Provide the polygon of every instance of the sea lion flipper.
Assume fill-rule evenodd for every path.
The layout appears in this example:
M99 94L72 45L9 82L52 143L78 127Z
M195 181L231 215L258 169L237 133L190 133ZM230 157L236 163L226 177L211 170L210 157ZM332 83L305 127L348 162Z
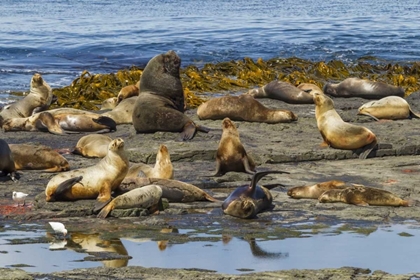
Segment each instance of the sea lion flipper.
M412 111L410 107L410 111L409 109L410 113L410 117L413 118L420 118L420 114L418 114Z
M211 131L211 129L207 127L200 125L196 125L196 129L201 132L207 133Z
M253 188L255 188L256 185L261 178L269 174L273 174L275 173L282 174L280 173L289 174L291 173L284 171L259 171L261 172L257 172L253 175L250 186Z
M191 140L194 136L197 130L197 128L195 124L191 121L185 124L183 130L181 134L181 139L184 141Z
M109 204L112 199L112 198L104 202L100 201L96 201L93 211L95 213L99 211ZM110 211L109 209L108 213Z
M360 153L359 158L360 159L366 159L370 154L377 146L377 142L375 141L367 145L363 148L364 150Z
M365 115L370 117L377 121L379 121L379 119L372 115L368 113L364 112L358 112L358 115Z
M245 155L242 159L242 162L246 173L251 174L252 174L252 175L256 173L255 171L251 169L248 157L246 156Z
M103 204L101 203L104 207L99 213L97 216L97 218L105 219L108 215L113 209L114 208L114 204L109 202L112 200L111 199L109 200ZM97 209L96 205L95 208L96 209Z
M100 117L93 119L92 120L96 123L101 124L108 127L110 131L116 131L116 127L117 125L115 121L112 118L104 116L100 116Z
M64 181L59 184L56 189L53 195L54 198L56 199L60 197L66 193L64 192L66 192L71 189L73 185L79 182L83 179L83 176L79 176L77 177L71 178Z

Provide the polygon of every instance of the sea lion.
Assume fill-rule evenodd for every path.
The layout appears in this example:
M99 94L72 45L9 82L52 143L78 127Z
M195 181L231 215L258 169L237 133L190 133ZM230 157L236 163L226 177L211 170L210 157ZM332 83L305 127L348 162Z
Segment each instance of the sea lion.
M103 116L112 118L116 123L117 124L132 124L133 122L133 118L132 120L133 114L134 106L136 103L137 96L136 96L124 99L120 102L118 104L115 108L110 111L100 114Z
M272 196L269 190L261 186L257 185L258 181L263 177L268 174L279 173L284 173L289 174L288 172L280 171L264 171L262 172L258 172L253 175L251 182L248 186L244 186L236 188L223 202L222 207L224 213L232 216L241 218L246 219L255 217L258 213L271 207L272 203Z
M280 100L292 104L313 104L312 96L310 93L312 89L304 90L300 89L292 84L287 82L279 81L275 80L262 87L257 89L252 89L246 93L256 98L270 98Z
M143 163L133 164L129 169L128 174L127 172L126 178L134 178L138 177L140 172L142 174L140 177L156 178L167 179L173 179L173 166L170 159L170 155L168 150L165 145L160 145L156 158L156 162L153 168L148 165Z
M388 191L380 189L368 187L361 185L352 184L354 186L343 189L344 190L336 189L330 190L325 192L320 196L318 200L322 203L343 202L348 204L352 204L360 206L404 206L406 207L414 205L415 201L411 200L404 200L392 193Z
M118 98L116 97L112 97L105 100L101 103L101 105L100 109L102 110L109 109L113 109L117 106L118 102Z
M193 138L197 130L208 133L209 129L196 124L188 117L184 113L184 94L180 76L180 71L181 60L177 54L171 50L164 54L160 54L152 58L146 66L141 76L140 83L140 92L137 98L133 112L133 124L137 133L153 133L159 131L182 132L181 135L182 140L189 140Z
M106 218L110 212L114 209L144 208L149 210L149 213L153 213L157 211L162 210L162 190L160 186L156 185L148 185L143 187L134 189L130 191L118 196L105 205L98 206L100 207L104 207L97 216L99 218Z
M287 195L288 195L292 198L299 199L303 198L314 199L318 199L319 196L326 191L332 189L343 189L347 187L348 187L345 183L345 182L337 180L333 180L329 181L320 183L310 186L300 186L294 187L288 190Z
M3 121L3 125L2 127L4 132L15 131L47 131L53 134L60 135L64 134L64 132L60 125L57 123L54 117L50 112L44 111L45 112L38 113L26 118L10 118Z
M47 146L42 145L26 144L9 144L10 148L13 155L16 170L40 170L46 172L58 172L70 170L70 166L67 160L61 155L58 152Z
M124 150L124 139L118 138L112 141L109 145L107 155L95 165L88 167L61 173L53 177L48 183L45 192L47 201L63 200L68 201L83 199L97 198L98 202L105 202L111 199L111 192L118 187L124 178L128 171L129 163L127 156Z
M239 96L226 96L217 98L213 98L203 103L198 107L197 112L199 119L203 120L208 119L217 120L221 120L227 117L233 120L239 121L258 122L262 122L271 124L280 123L289 123L298 119L294 113L288 110L281 110L269 109L249 95L244 94Z
M404 89L400 87L393 86L379 81L371 81L353 77L354 78L347 78L338 84L326 83L323 88L323 92L328 95L336 97L359 97L367 99L379 99L388 96L397 96L404 97Z
M367 157L372 150L377 146L377 140L375 134L365 127L344 122L334 108L334 103L331 98L323 94L315 93L314 96L314 102L316 106L315 113L318 128L326 144L334 148L348 150L353 150L363 148L364 150L359 157L363 159Z
M1 176L5 176L9 175L12 181L16 182L17 181L16 174L16 170L13 155L9 146L5 140L1 139L0 140L0 174Z
M139 81L134 85L128 85L123 87L118 94L117 98L117 102L119 103L123 100L134 96L138 96L139 95L140 81Z
M241 142L239 137L239 133L235 125L229 118L225 118L222 123L223 132L221 137L216 155L216 173L212 176L221 176L228 172L232 171L241 172L245 172L251 174L255 174L255 164L252 157L248 156Z
M303 91L308 92L312 97L315 92L323 94L323 92L321 88L314 84L310 83L302 83L298 85L297 88L301 89Z
M77 154L81 155L85 157L98 157L102 158L106 156L108 152L108 148L109 144L112 140L110 137L102 134L91 134L82 137L79 139L75 147L72 152L73 154Z
M415 113L411 110L410 106L407 101L403 98L398 96L388 96L376 101L371 101L362 105L358 110L358 115L366 115L371 117L376 120L381 119L389 119L394 120L412 118L420 118L420 115Z

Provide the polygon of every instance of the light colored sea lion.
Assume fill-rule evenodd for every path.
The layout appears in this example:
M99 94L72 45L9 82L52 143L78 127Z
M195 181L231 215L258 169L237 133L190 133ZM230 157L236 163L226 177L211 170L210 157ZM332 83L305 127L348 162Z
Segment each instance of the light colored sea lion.
M134 96L138 96L139 95L140 81L138 81L135 85L131 85L125 86L122 88L118 94L117 98L117 102L119 103L123 100Z
M133 164L129 169L128 174L127 172L126 178L135 178L139 176L139 173L141 173L140 177L156 178L167 179L173 179L173 166L170 159L170 155L168 150L165 145L160 145L156 158L156 162L153 168L147 164L141 163Z
M314 84L310 83L302 83L298 85L297 88L301 89L301 90L306 92L313 96L314 93L319 93L323 94L323 92L321 88Z
M140 92L137 98L133 112L133 124L137 133L153 133L158 131L181 132L181 136L182 140L189 140L193 138L197 130L208 133L209 129L195 124L189 117L184 114L184 94L180 76L180 70L181 60L177 54L173 51L168 51L167 53L158 55L152 58L146 66L141 76L140 83Z
M252 89L246 93L256 98L268 98L280 100L292 104L313 104L312 96L310 93L312 89L306 90L302 90L295 86L290 83L276 80L277 81L273 81L262 87L257 89Z
M269 190L264 187L257 185L258 181L263 177L268 174L279 173L284 173L288 174L288 172L280 171L264 171L262 172L258 172L253 175L251 182L248 186L244 186L236 188L223 202L222 207L224 213L235 217L244 218L242 219L252 218L262 211L268 209L272 206L272 196Z
M389 119L394 120L412 118L420 118L420 115L415 113L411 110L410 106L407 101L403 98L398 96L388 96L376 101L371 101L361 106L358 110L358 115L366 115L371 117L376 120L381 119Z
M136 96L124 99L120 102L118 104L115 108L110 111L103 113L102 112L102 116L109 117L113 119L116 123L117 124L132 124L133 122L132 118L133 114L134 106L136 103L137 96Z
M217 120L226 118L226 117L236 121L261 122L272 124L279 123L287 123L298 120L298 118L294 113L288 110L283 110L269 109L249 95L244 94L239 96L225 96L217 98L213 98L203 103L198 107L197 112L199 119L203 120L208 119Z
M0 174L1 176L5 176L9 175L12 181L17 181L16 174L16 170L13 155L11 150L9 146L5 140L1 139L0 140Z
M348 150L353 150L363 148L364 150L359 157L362 158L366 158L369 154L377 145L377 140L375 134L365 127L344 122L334 108L334 103L332 99L323 94L315 93L314 96L314 102L316 106L315 113L318 128L326 144L334 148Z
M110 137L102 134L91 134L82 137L79 139L75 147L72 152L73 154L77 154L81 155L85 157L98 157L102 158L106 156L108 152L108 148L109 144L112 140Z
M56 121L53 115L46 111L38 113L26 118L10 118L4 121L2 127L4 132L15 131L47 131L53 134L62 135L64 132L60 125Z
M105 205L97 216L99 218L106 218L110 212L114 209L144 208L149 210L149 213L153 213L157 211L162 210L161 202L162 194L162 190L160 186L156 185L148 185L143 187L134 189L130 191L118 196Z
M118 98L116 97L112 97L105 100L101 103L101 110L109 109L113 109L117 106L118 102Z
M348 78L337 84L328 83L324 85L323 90L324 93L335 97L359 97L367 99L379 99L388 96L397 96L404 97L404 88L398 87L378 81L371 81L353 77L354 78Z
M216 173L212 176L221 176L228 172L232 171L239 172L245 172L251 174L255 174L255 164L252 157L248 156L240 140L239 133L235 125L229 118L225 118L222 123L223 132L221 137L216 155Z
M349 186L345 184L345 182L337 180L332 180L330 181L324 182L309 186L300 186L294 187L288 190L287 195L288 195L293 198L298 199L304 198L311 199L318 199L319 196L326 191L332 189L343 189Z
M105 202L111 200L111 192L119 186L127 173L129 166L129 162L126 154L124 150L124 139L118 138L112 141L109 146L107 155L95 165L88 167L61 173L53 177L48 183L45 191L46 197L46 201L54 201L59 200L70 201L74 200L96 198L100 202Z
M58 172L70 170L70 166L67 160L61 155L58 152L47 146L42 145L26 144L9 144L10 148L12 152L15 164L15 168L18 170L40 170L46 172Z
M318 199L321 203L343 202L348 204L352 204L362 206L403 206L407 207L415 204L415 201L411 200L404 200L392 193L388 191L380 189L368 187L361 185L352 184L354 186L343 189L344 190L335 189L324 192Z

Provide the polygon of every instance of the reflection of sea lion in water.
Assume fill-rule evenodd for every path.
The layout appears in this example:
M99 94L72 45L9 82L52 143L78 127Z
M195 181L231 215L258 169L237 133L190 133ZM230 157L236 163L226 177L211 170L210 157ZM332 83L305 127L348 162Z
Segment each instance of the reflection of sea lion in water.
M358 78L348 78L337 84L328 83L324 85L323 90L324 93L335 97L359 97L367 99L379 99L388 96L397 96L404 97L404 88L398 87L381 82L370 81Z
M121 101L115 108L110 111L103 113L102 116L104 116L112 118L116 123L117 124L131 124L133 123L132 119L133 115L134 106L136 102L137 97L135 96L133 97L127 98Z
M73 200L95 198L101 202L105 202L111 199L111 191L115 190L120 184L124 178L128 170L129 163L124 148L124 142L121 138L117 138L109 144L109 150L106 156L95 165L88 167L61 173L53 177L48 183L45 191L46 195L46 201L63 200Z
M362 185L358 185L354 184L353 186L342 190L336 189L330 190L323 193L319 198L319 202L324 203L341 202L362 206L405 206L405 207L414 205L415 201L411 200L404 200L400 198L391 192L376 188L366 187Z
M289 173L282 171L265 171L263 172L258 172L253 175L252 180L249 186L244 186L236 188L225 200L222 205L223 212L229 215L241 218L251 218L255 217L258 213L271 207L272 203L272 196L269 190L261 186L257 185L258 181L264 176L268 174L277 173Z
M14 161L11 149L10 148L6 141L2 139L0 139L0 175L2 176L6 176L9 174L10 178L14 181L17 181L16 174L16 170Z
M412 117L416 118L420 118L420 115L415 113L411 110L410 106L407 101L403 98L398 96L388 96L376 101L371 101L361 106L358 110L358 115L366 115L371 117L376 120L381 119L390 119L394 120L401 119L406 119Z
M205 132L209 132L209 129L195 124L191 119L184 114L184 94L179 72L181 60L174 51L168 51L167 53L158 55L152 58L146 66L141 76L140 85L140 92L133 111L133 124L137 133L153 133L159 131L182 132L181 136L183 140L189 140L193 138L197 130Z
M108 148L109 144L112 140L110 137L102 134L91 134L82 137L79 139L72 153L81 155L85 157L98 157L102 158L106 156L108 152Z
M293 198L297 199L304 198L314 199L318 199L319 196L326 191L333 189L343 189L347 187L343 181L333 180L329 181L320 183L310 186L302 186L294 187L288 190L287 195L288 195Z
M344 122L334 108L333 100L324 94L314 93L314 101L316 106L315 113L318 128L323 138L325 143L334 148L348 150L355 150L363 147L364 151L360 154L360 158L366 158L369 154L377 145L377 140L375 134L365 127Z
M239 96L225 96L217 98L213 98L200 105L197 110L198 119L208 119L217 120L227 118L238 121L261 122L272 124L279 123L286 123L298 120L297 116L292 112L288 110L283 110L269 109L249 95L244 94Z
M123 100L134 96L138 96L139 94L140 81L138 81L135 85L131 85L125 86L122 88L118 94L117 99L118 101L116 102L120 103Z

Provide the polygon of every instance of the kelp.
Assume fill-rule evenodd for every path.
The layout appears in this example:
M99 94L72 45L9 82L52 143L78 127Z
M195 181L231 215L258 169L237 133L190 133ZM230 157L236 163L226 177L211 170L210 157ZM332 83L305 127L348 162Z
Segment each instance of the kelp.
M301 83L313 83L322 88L325 83L330 82L337 83L349 77L357 77L375 81L380 81L390 84L403 87L407 95L420 89L420 61L404 65L384 63L373 57L363 57L351 65L337 60L327 61L311 61L295 57L287 58L274 58L265 61L261 59L254 60L247 57L241 60L223 62L214 64L208 63L199 68L193 64L181 69L181 78L184 89L185 98L188 108L193 108L198 106L215 93L238 92L244 92L255 87L260 87L276 79L292 83L297 86ZM53 90L54 94L58 96L58 107L70 107L91 110L97 110L104 99L116 96L123 86L134 84L141 79L142 69L134 66L125 70L120 70L116 73L104 74L91 74L86 70L68 86Z

